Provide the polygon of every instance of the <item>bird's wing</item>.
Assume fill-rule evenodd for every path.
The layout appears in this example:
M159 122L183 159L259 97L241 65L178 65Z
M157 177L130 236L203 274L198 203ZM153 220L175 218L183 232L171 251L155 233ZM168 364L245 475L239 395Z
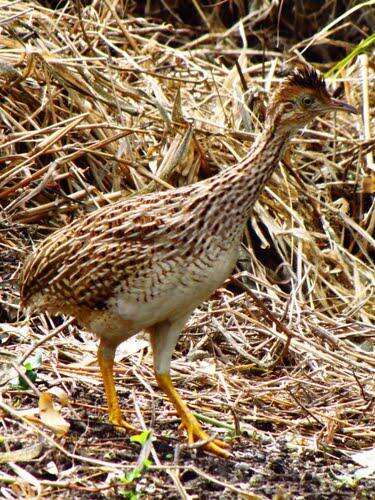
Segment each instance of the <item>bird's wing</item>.
M44 240L25 263L20 282L21 298L22 305L28 305L35 294L40 293L55 300L67 300L72 303L100 309L112 295L116 287L133 274L149 268L156 252L167 252L169 244L170 226L181 218L181 196L184 196L184 190L175 190L173 195L164 193L134 197L97 210L87 215L68 226L55 232ZM169 250L173 250L173 243Z

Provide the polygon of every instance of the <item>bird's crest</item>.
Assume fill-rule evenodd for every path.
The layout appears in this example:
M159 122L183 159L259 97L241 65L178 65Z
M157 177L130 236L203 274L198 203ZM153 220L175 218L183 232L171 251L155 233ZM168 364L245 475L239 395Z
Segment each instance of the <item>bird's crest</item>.
M279 101L287 101L291 99L291 97L298 95L303 91L311 92L313 94L318 94L323 101L330 98L323 76L315 70L312 66L306 65L299 65L292 70L281 83L274 96L273 105Z
M309 89L322 94L328 95L326 84L323 76L315 70L312 66L305 65L301 65L294 68L294 69L287 77L283 82L283 86L292 87L297 87L302 88Z

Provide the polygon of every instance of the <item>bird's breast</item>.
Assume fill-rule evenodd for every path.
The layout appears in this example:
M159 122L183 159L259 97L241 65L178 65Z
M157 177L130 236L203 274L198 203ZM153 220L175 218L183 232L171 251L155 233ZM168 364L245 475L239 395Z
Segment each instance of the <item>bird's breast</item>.
M157 263L140 276L121 285L117 290L108 304L111 311L119 315L125 320L130 320L139 329L143 329L166 319L173 320L190 312L213 293L228 277L234 268L238 254L238 250L237 246L226 250L209 251L199 256L193 256L188 259L181 257L167 263Z

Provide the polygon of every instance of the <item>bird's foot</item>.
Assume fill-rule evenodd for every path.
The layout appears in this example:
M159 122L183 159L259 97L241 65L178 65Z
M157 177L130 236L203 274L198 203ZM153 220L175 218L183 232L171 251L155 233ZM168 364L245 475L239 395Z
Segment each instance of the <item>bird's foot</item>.
M110 414L109 417L109 421L118 431L123 432L134 434L140 432L140 431L131 424L124 420L121 414L120 414L116 413Z
M222 441L218 439L211 439L209 435L204 431L196 418L193 414L189 413L183 420L180 426L180 429L186 429L188 436L188 441L189 445L192 445L198 441L203 441L202 448L206 451L213 454L224 458L228 458L230 456L230 452L226 449L229 448L229 444Z

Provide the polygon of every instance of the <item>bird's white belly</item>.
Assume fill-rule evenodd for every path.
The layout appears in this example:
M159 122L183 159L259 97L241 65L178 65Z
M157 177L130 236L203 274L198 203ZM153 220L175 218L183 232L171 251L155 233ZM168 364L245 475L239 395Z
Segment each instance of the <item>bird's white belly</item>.
M167 273L164 280L157 284L150 284L149 290L139 290L143 292L137 294L132 288L127 292L119 291L111 302L111 309L124 319L132 322L135 329L140 330L166 320L173 320L188 314L215 291L228 277L234 268L238 254L238 248L221 253L211 266L206 266L199 262L193 261L189 264Z

